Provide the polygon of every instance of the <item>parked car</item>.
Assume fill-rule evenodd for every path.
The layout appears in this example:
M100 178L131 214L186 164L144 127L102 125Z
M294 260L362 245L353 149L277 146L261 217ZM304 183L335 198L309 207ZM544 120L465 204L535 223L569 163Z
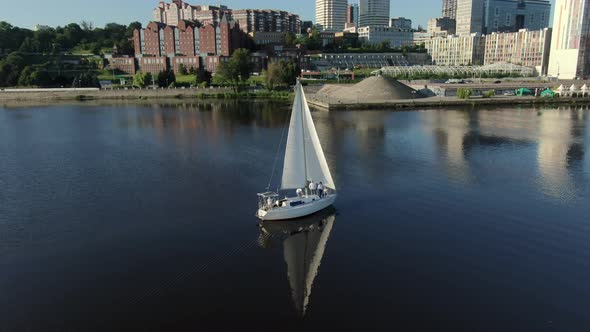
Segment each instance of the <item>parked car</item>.
M508 91L507 91L502 94L505 96L514 96L514 92Z

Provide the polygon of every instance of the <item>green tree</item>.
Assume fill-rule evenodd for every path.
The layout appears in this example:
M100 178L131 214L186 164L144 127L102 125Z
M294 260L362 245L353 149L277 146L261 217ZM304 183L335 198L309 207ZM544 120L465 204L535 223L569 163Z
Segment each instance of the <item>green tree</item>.
M274 90L278 86L287 85L287 86L295 84L297 78L301 72L297 64L293 61L274 61L269 64L267 69L264 74L265 83L268 90Z
M250 77L252 69L252 65L249 58L249 51L245 49L237 49L228 61L220 63L217 69L216 78L222 82L231 86L236 94L241 87Z
M23 57L18 53L15 52L8 55L4 60L0 61L0 86L13 86L17 85L20 77L21 72L25 66L25 61Z
M167 71L162 71L158 74L157 78L157 82L159 87L169 87L174 85L176 81L175 73L171 70L165 70Z
M268 65L267 69L263 72L266 87L269 91L273 91L278 84L280 84L280 75L281 67L280 62L270 62Z
M29 86L33 85L32 83L31 76L35 71L35 69L31 66L26 66L22 71L20 74L18 81L18 85L21 86Z
M147 73L142 72L138 72L134 75L133 80L133 86L143 88L147 86L152 84L152 76L149 72Z
M72 85L73 88L94 87L99 87L100 85L96 74L94 73L86 72L88 73L83 73L76 76L74 78Z
M187 75L188 73L187 69L185 65L181 63L180 65L179 63L178 70L181 75Z
M43 69L36 69L35 71L31 73L30 78L30 84L36 86L42 87L43 86L49 86L54 84L54 82L47 70Z
M289 47L295 45L297 40L296 35L292 32L287 32L283 34L283 42L282 42L284 46L288 46Z
M203 68L200 68L195 71L196 79L196 83L200 86L206 86L211 83L211 73L210 73Z
M468 99L470 98L472 94L472 90L468 88L460 88L458 89L457 90L457 97L461 99Z

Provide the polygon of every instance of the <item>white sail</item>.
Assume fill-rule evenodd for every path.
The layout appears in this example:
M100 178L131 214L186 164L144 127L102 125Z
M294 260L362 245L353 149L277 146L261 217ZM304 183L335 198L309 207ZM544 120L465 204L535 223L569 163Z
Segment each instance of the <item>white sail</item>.
M302 95L296 90L292 111L286 148L285 154L281 188L286 189L302 188L306 186L306 172L305 161L303 157L304 153L304 144L303 121L302 111L303 109L302 103L303 103Z
M295 98L291 116L283 169L282 185L282 189L292 189L305 187L308 181L322 182L327 188L336 189L335 185L330 172L321 146L301 84L298 81L295 91Z
M318 182L322 182L327 187L333 189L337 189L331 175L316 129L314 125L310 110L305 97L302 86L299 83L299 88L301 92L303 102L305 119L304 123L305 127L304 132L305 136L307 160L307 180Z

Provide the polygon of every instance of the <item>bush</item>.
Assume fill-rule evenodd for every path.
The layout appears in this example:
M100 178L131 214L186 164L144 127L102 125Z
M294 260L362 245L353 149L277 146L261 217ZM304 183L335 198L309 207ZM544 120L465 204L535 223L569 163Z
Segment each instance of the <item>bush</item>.
M483 98L490 98L495 96L495 91L493 90L488 90L483 93Z
M457 91L457 97L461 99L468 99L470 98L472 94L472 90L467 88L459 88Z

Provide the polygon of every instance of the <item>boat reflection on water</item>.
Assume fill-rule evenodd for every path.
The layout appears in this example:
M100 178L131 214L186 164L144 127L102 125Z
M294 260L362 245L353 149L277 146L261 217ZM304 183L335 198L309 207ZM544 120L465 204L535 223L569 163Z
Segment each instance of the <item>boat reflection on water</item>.
M268 249L274 247L276 243L282 242L284 258L287 265L287 273L295 308L301 316L305 315L309 303L314 280L317 274L336 216L336 210L332 207L310 216L290 221L265 221L259 222L260 231L259 244L264 248Z

